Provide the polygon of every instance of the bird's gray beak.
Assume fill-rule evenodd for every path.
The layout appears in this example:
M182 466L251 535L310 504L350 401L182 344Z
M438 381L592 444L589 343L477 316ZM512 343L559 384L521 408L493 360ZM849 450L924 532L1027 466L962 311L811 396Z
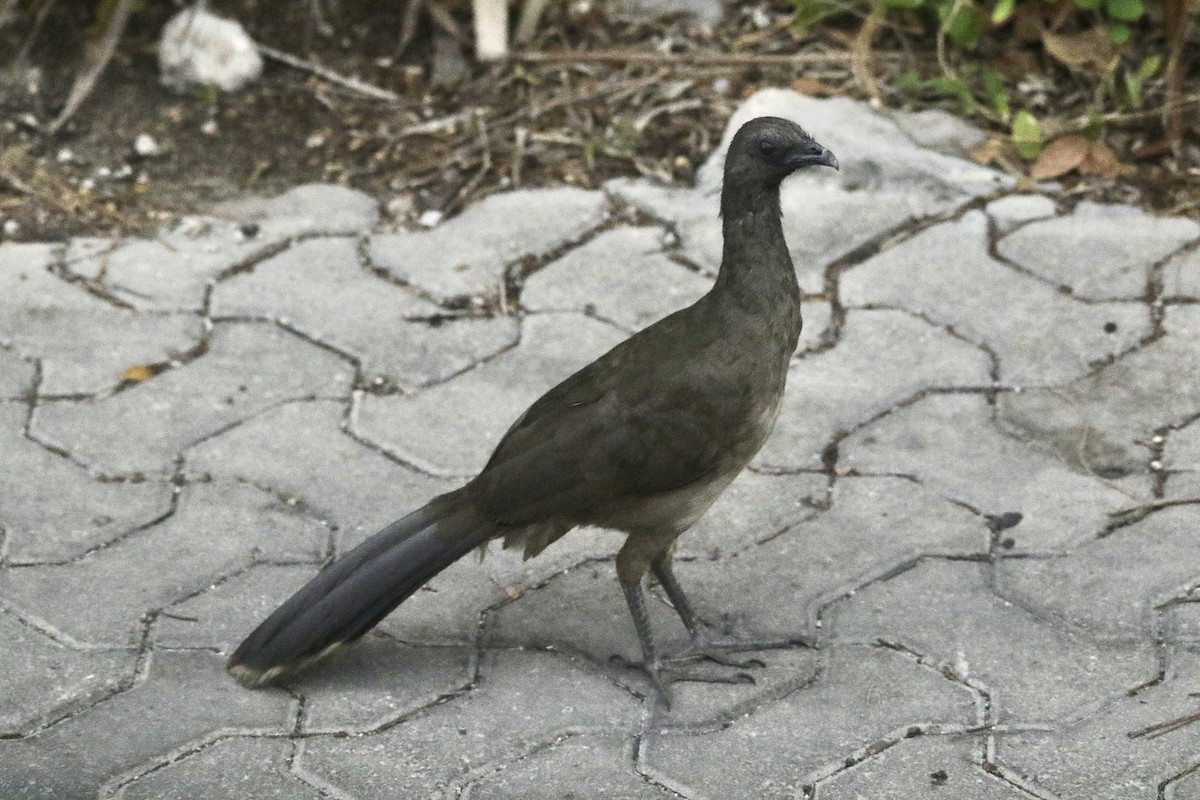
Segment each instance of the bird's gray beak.
M812 165L821 165L831 167L836 170L840 169L838 160L831 151L814 141L810 141L808 144L788 155L785 162L788 167L795 168Z

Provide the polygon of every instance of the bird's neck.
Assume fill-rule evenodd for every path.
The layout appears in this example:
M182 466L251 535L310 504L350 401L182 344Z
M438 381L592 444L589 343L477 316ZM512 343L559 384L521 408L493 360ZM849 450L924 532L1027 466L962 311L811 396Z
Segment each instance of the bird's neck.
M799 304L800 294L794 268L783 232L778 188L731 198L731 191L722 197L723 247L722 262L717 280L717 289L747 300L766 300Z

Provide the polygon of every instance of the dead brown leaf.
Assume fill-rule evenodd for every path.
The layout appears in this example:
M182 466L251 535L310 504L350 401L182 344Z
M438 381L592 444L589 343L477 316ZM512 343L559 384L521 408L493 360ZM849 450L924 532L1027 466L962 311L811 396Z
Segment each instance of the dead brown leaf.
M800 77L792 80L792 89L803 94L814 97L824 97L839 96L844 94L844 90L840 87L835 86L815 78Z
M147 365L136 365L125 370L121 376L121 381L136 382L140 382L150 379L155 373L154 367Z
M1030 177L1036 180L1044 180L1059 177L1079 167L1087 156L1092 142L1082 136L1070 135L1055 140L1044 149L1030 170Z
M1088 152L1078 170L1083 174L1093 174L1110 180L1115 178L1122 172L1122 167L1111 148L1104 141L1091 141Z
M1079 135L1067 135L1056 140L1046 147L1030 170L1030 177L1035 180L1043 180L1056 178L1074 171L1082 175L1095 175L1108 179L1116 178L1122 170L1121 165L1112 149L1103 141L1091 140Z
M1116 47L1111 40L1107 26L1098 25L1090 29L1076 34L1061 35L1049 30L1043 30L1041 36L1044 47L1051 56L1069 68L1076 70L1091 70L1103 73L1110 72L1117 66L1118 58Z

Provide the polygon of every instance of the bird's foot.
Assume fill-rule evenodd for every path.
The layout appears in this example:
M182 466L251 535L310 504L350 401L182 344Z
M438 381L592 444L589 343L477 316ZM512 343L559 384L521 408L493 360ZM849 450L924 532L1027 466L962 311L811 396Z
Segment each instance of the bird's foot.
M751 649L740 645L720 645L701 639L695 639L686 650L672 657L667 661L685 663L701 660L741 670L756 668L765 668L766 663L759 658L736 658L731 654L740 651Z
M690 653L683 656L660 659L650 663L632 662L618 656L613 657L614 662L639 671L648 677L665 708L671 708L670 684L686 682L743 685L756 683L755 678L743 669L765 665L756 659L745 661L723 658L716 654L699 655ZM695 668L695 662L702 659L733 668L739 671L728 672Z

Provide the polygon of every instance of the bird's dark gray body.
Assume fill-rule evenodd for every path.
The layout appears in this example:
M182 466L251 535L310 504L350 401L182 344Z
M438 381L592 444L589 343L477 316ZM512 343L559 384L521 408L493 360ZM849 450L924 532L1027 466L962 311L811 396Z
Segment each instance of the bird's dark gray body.
M497 538L531 557L576 526L598 526L629 534L617 557L618 576L629 601L652 678L660 667L643 609L640 583L647 570L655 571L694 636L695 622L669 567L673 542L703 514L764 444L778 415L789 366L801 330L800 293L780 222L779 181L797 168L808 164L836 165L836 160L791 121L761 117L742 126L730 144L722 190L723 260L715 286L700 300L639 332L547 392L512 425L479 475L462 488L442 496L385 529L327 568L264 622L230 658L230 671L251 686L292 672L341 643L359 637L426 580L475 547Z

